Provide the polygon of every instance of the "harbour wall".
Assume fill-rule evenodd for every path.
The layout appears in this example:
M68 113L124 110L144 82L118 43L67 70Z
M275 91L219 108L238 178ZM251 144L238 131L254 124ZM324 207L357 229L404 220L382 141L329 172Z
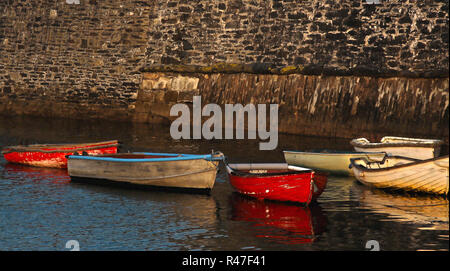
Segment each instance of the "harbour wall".
M163 122L169 123L177 117L170 116L170 109L174 104L181 103L191 104L195 95L201 96L203 106L209 103L214 103L222 106L226 104L279 104L279 131L287 133L309 135L352 138L359 136L374 138L385 135L424 136L439 138L448 138L449 108L449 83L448 78L433 79L396 77L388 78L361 76L333 76L290 74L215 73L144 72L135 108L134 120L138 122Z
M125 121L170 123L169 110L172 104L192 100L193 95L201 95L205 103L280 103L280 132L349 137L362 135L387 134L418 136L448 137L448 1L431 0L423 1L404 0L382 1L378 4L349 0L340 1L316 0L303 1L281 0L264 1L260 0L195 1L177 0L140 1L54 0L0 1L0 115L30 115L46 117L92 118Z

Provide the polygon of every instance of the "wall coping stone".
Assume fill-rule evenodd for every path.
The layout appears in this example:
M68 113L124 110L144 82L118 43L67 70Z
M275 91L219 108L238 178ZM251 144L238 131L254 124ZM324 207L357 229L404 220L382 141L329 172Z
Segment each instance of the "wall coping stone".
M297 65L278 67L274 64L270 63L254 63L250 64L228 63L218 63L211 65L204 66L196 65L172 64L153 64L144 66L139 69L140 73L157 72L190 73L210 74L217 73L233 74L238 73L263 74L285 75L294 74L313 75L336 76L359 76L382 77L396 77L419 78L449 78L449 70L445 69L426 72L399 71L393 70L380 70L375 67L367 66L358 66L354 68L349 68L345 70L317 65L307 65L301 66Z

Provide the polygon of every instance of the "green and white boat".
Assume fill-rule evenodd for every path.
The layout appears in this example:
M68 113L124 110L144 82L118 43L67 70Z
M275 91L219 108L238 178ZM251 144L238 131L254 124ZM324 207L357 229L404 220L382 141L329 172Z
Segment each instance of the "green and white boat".
M298 151L283 151L286 162L290 165L305 167L315 169L315 170L327 172L336 175L341 175L354 176L353 170L349 168L351 158L363 158L373 162L382 161L386 153L382 152L369 153L359 152L350 152L330 151L325 151L304 152Z

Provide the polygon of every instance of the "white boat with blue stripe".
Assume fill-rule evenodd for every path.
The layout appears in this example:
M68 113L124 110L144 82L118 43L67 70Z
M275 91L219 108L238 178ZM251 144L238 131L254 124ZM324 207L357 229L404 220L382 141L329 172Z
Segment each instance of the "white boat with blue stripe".
M223 153L219 153L201 155L191 154L157 153L123 153L93 156L85 155L74 155L68 156L68 172L72 181L77 182L98 183L103 184L122 185L139 188L146 187L157 187L168 188L202 190L211 190L214 185L219 161L223 160Z

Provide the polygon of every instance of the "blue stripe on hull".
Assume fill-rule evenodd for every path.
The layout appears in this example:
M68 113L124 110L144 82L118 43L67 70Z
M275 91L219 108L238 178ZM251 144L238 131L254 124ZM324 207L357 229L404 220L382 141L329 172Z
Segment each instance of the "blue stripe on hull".
M171 161L190 160L203 159L213 161L222 160L222 157L212 157L212 154L206 155L184 154L164 153L148 153L140 152L138 153L129 153L132 154L153 155L158 156L172 156L167 158L149 158L137 159L129 158L131 159L122 158L104 157L90 156L86 156L72 155L68 156L68 159L75 159L94 160L98 161L121 162L158 162Z

